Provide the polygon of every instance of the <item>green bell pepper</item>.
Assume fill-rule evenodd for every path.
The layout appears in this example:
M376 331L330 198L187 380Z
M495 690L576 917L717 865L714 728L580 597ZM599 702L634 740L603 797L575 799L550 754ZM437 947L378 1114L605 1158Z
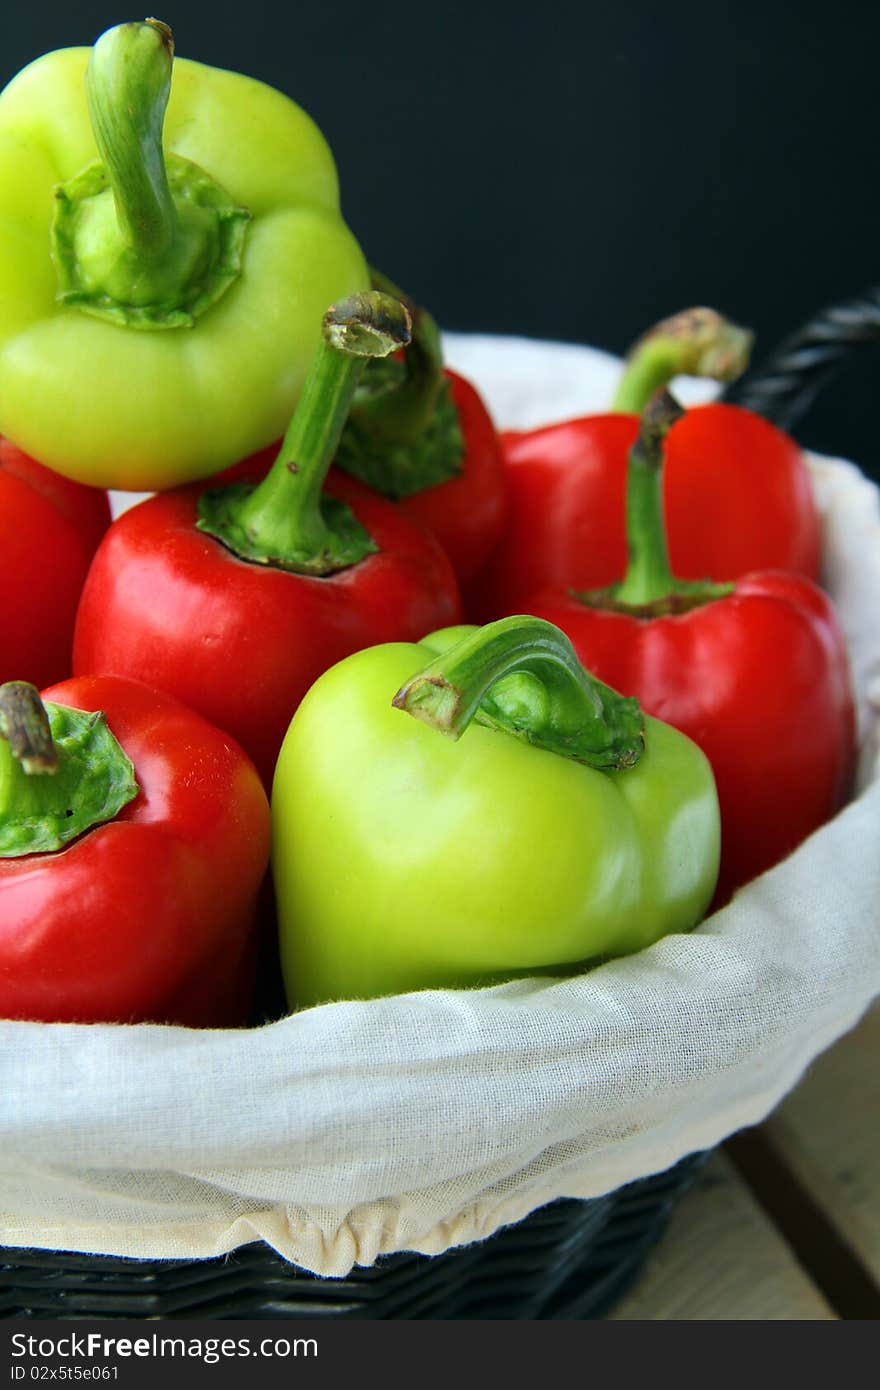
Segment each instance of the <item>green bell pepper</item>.
M713 775L706 757L691 741L585 673L560 629L539 619L521 617L432 635L419 645L391 644L366 649L333 667L316 682L296 713L281 750L273 790L273 858L285 983L292 1007L431 987L479 985L528 973L562 973L646 946L666 933L686 931L700 919L712 897L719 862L719 815Z
M310 118L287 97L255 80L181 59L172 65L173 41L166 25L152 20L112 28L93 47L53 51L22 70L0 96L0 432L46 465L88 484L140 490L161 489L210 475L283 434L320 334L326 304L371 284L362 253L340 217L336 169L326 142Z

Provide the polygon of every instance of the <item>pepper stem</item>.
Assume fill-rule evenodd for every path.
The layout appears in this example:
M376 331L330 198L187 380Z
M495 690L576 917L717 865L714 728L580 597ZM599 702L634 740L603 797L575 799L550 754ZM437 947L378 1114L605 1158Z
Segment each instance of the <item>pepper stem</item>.
M753 340L752 332L735 324L710 308L696 306L661 321L638 341L631 350L612 407L613 411L641 414L656 391L681 374L727 382L734 380L746 369Z
M141 23L126 23L106 31L95 43L86 72L86 95L93 132L111 186L120 228L130 249L142 260L157 260L165 255L173 242L178 219L167 178L162 143L163 124L170 92L174 45L172 30L158 19L148 19Z
M580 601L591 607L627 612L637 617L649 618L682 613L729 594L735 585L709 579L693 581L676 578L670 566L663 506L662 481L665 440L669 430L686 413L667 389L661 388L651 399L642 414L638 436L629 453L626 504L626 529L628 549L628 562L624 580L606 589L574 594Z
M665 439L670 429L686 412L664 387L652 397L642 414L638 436L629 453L627 481L626 522L628 565L624 579L614 590L615 601L628 606L646 606L672 591L675 581L670 567L663 509L662 478Z
M458 412L444 369L441 337L436 322L426 310L417 305L380 272L371 271L373 287L402 301L410 312L413 326L411 339L402 356L372 363L359 385L340 443L337 465L387 497L398 501L460 475L464 465L465 442Z
M633 766L644 749L643 720L637 700L621 696L583 669L568 638L551 623L529 616L515 616L492 623L478 629L437 658L400 689L391 703L454 740L459 739L472 720L546 750L604 771Z
M352 410L352 419L377 439L392 444L416 444L431 424L444 381L443 354L439 329L433 317L377 270L371 269L371 281L374 288L402 302L410 314L412 322L412 334L404 353L404 372L402 380L390 392L366 395Z
M47 713L37 689L28 682L13 681L0 685L0 736L8 742L13 756L20 764L26 775L53 774L57 772L59 764Z
M310 365L303 391L270 473L256 488L237 485L205 492L199 500L199 528L215 536L243 559L308 574L325 575L354 564L377 547L346 505L322 494L323 484L335 454L358 380L368 360L387 356L409 342L411 323L406 307L387 295L375 291L356 294L328 309L323 322L322 341Z
M101 158L56 189L56 207L52 230L52 252L58 276L58 300L88 314L141 330L189 327L226 292L240 275L249 211L236 205L207 172L184 158L163 152L163 124L170 93L174 47L172 31L158 19L119 25L103 34L94 45L86 72L86 94L91 123Z

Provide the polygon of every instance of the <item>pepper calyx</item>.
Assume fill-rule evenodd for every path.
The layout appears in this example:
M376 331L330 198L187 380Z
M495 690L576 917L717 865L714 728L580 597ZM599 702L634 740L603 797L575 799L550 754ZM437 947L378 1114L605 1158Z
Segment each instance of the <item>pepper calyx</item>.
M102 712L81 710L52 703L43 704L35 688L23 682L10 682L0 688L0 859L57 851L89 830L113 819L139 792L132 763L113 734Z
M56 208L51 230L51 250L58 277L57 301L86 314L135 329L154 330L189 327L227 292L240 275L250 211L236 205L220 186L196 164L170 154L165 158L169 189L179 215L177 228L166 260L160 266L146 267L138 253L120 242L112 213L112 193L107 173L102 163L95 163L56 189Z
M734 593L735 582L715 582L707 579L696 581L674 580L674 586L668 593L643 602L627 601L618 597L621 585L612 585L602 589L583 591L569 589L569 595L584 606L597 610L626 614L634 618L648 620L666 616L679 616Z
M240 520L242 508L255 493L255 485L234 484L204 492L199 496L197 529L211 535L241 560L304 575L322 577L352 566L368 555L378 551L378 546L345 503L324 493L320 500L320 509L326 532L319 550L308 544L273 554Z

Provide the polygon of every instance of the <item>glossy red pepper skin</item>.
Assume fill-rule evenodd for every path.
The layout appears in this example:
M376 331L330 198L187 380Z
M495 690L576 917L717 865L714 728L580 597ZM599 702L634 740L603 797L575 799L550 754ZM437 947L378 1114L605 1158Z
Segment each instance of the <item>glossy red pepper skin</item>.
M584 665L605 683L639 700L647 712L673 725L693 739L707 755L715 773L721 809L722 839L721 868L714 906L723 904L735 890L783 858L842 806L850 787L855 757L855 717L846 648L833 607L821 590L806 578L779 572L762 572L742 577L728 596L678 614L648 618L589 607L571 595L547 590L528 599L525 611L555 623L567 633Z
M110 728L134 765L140 792L111 822L92 828L61 851L0 860L0 1017L67 1022L171 1022L193 1026L244 1025L249 1014L256 952L253 912L268 860L270 832L268 802L254 767L232 739L174 700L135 683L106 675L69 680L42 692L45 700L87 710L103 710Z
M482 398L470 382L449 369L444 369L453 403L458 413L464 448L460 470L454 477L401 499L398 504L405 513L434 535L450 559L460 584L466 585L484 564L502 536L507 514L507 484L499 437Z
M755 414L731 405L717 403L691 409L669 434L663 482L671 567L680 578L732 580L759 569L774 568L818 578L820 554L819 517L803 452L787 435ZM472 608L481 621L521 610L525 598L538 588L589 590L611 585L626 570L625 503L628 452L638 433L637 415L606 414L567 421L526 432L505 432L501 437L510 498L508 529L473 588Z
M3 595L4 613L0 635L0 682L23 678L40 687L70 674L74 624L79 596L94 552L111 519L107 493L70 481L42 466L7 440L0 437L0 589Z
M293 712L311 684L329 667L356 650L381 642L415 640L434 628L459 621L459 591L448 560L435 540L412 523L401 510L346 475L330 473L326 492L347 502L380 549L357 564L319 579L241 560L213 538L196 529L197 503L203 484L168 492L139 504L114 521L97 553L82 596L75 634L74 671L78 674L101 671L131 677L173 694L241 742L269 788L277 754ZM236 477L259 478L275 453L266 450L232 471Z

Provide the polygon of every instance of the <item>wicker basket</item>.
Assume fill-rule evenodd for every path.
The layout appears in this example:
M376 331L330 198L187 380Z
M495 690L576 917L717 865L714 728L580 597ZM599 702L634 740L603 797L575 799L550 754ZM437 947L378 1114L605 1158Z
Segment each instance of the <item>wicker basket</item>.
M241 1247L228 1257L199 1261L141 1261L103 1256L19 1250L0 1251L0 1315L7 1318L111 1318L313 1319L324 1317L366 1319L580 1319L601 1317L635 1278L646 1256L661 1235L675 1202L692 1183L705 1155L693 1155L662 1174L636 1182L597 1200L554 1202L485 1241L432 1257L406 1253L384 1257L375 1265L338 1280L319 1278L294 1268L261 1242Z
M430 1257L413 1253L391 1254L340 1279L321 1278L294 1267L263 1243L248 1244L225 1257L195 1261L146 1260L24 1249L0 1251L0 1316L14 1318L184 1317L310 1319L324 1317L382 1319L580 1319L601 1317L633 1280L665 1226L675 1201L688 1189L706 1155L694 1153L668 1170L589 1201L558 1200L481 1242ZM880 333L879 297L872 292L861 300L821 315L782 347L763 372L752 373L731 397L788 426L807 408L818 383L851 351Z

